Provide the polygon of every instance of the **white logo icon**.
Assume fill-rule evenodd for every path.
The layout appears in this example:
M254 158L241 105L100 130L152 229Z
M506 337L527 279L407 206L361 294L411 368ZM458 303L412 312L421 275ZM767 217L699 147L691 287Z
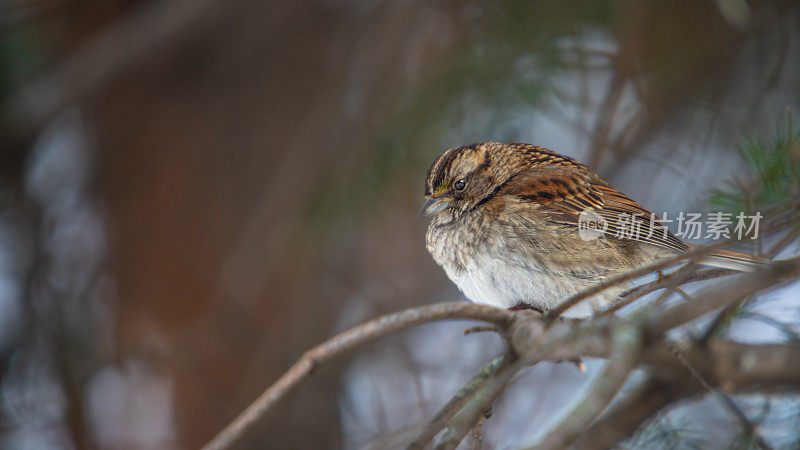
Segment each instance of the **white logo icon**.
M585 241L591 241L597 239L605 233L608 227L608 223L602 216L591 210L585 210L580 213L578 220L578 232L581 239Z

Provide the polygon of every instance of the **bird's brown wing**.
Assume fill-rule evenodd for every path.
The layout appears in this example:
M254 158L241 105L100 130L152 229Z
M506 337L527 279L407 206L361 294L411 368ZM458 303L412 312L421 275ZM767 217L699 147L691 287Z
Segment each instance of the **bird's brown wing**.
M688 246L666 229L660 221L648 210L610 186L590 171L582 167L542 165L515 176L499 192L504 195L510 195L548 212L548 220L553 222L578 228L581 212L592 211L602 218L607 226L605 232L607 236L623 239L630 239L679 252L688 251ZM636 225L632 226L634 220Z

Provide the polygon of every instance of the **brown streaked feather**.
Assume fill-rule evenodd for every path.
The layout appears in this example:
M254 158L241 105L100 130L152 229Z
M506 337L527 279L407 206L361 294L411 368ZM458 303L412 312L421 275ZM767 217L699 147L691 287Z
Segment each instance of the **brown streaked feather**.
M703 264L715 267L741 271L754 271L769 261L763 258L729 250L715 250L702 258L700 262ZM688 245L689 249L696 249L697 245Z
M592 210L602 217L608 223L607 234L613 236L621 235L630 228L630 224L623 223L622 214L635 215L640 224L640 232L636 235L626 238L679 252L687 251L688 246L668 231L664 232L663 224L655 218L651 224L651 212L641 206L633 200L612 188L585 167L576 163L563 166L546 165L533 167L528 171L515 177L499 194L504 195L511 195L551 212L550 220L556 223L578 227L579 215L586 210Z
M641 226L638 236L626 237L631 239L679 252L684 252L688 250L688 246L664 227L662 223L654 216L652 212L644 208L633 200L605 184L597 187L604 194L605 203L604 207L596 212L608 222L607 234L618 235L630 228L629 224L623 223L621 214L629 214L628 220L635 215Z
M572 158L556 153L546 148L529 144L517 143L505 144L509 149L513 149L523 155L531 165L542 166L573 166L585 169L585 167Z
M526 201L541 205L551 205L552 209L557 209L578 214L585 209L590 208L598 209L603 207L604 203L602 193L596 189L589 180L589 175L586 171L582 173L572 168L542 164L514 177L498 194L503 195L512 195Z

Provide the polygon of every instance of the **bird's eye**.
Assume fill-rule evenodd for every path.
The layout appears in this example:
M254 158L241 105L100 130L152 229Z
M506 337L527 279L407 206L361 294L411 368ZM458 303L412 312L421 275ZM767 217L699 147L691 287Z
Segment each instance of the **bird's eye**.
M453 186L455 190L460 191L464 189L466 185L466 184L465 180L461 179L461 180L456 181Z

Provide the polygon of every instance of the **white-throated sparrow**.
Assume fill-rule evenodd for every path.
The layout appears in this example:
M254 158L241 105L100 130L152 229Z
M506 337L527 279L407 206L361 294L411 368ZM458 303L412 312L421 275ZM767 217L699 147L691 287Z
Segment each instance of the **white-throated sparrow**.
M689 246L668 231L649 211L616 190L585 166L566 156L530 144L478 143L448 150L433 163L427 175L425 190L426 202L423 212L432 217L426 236L427 248L435 260L471 301L507 308L528 307L541 310L550 309L569 296L618 273L688 250ZM736 252L717 251L704 259L703 263L742 270L758 260ZM572 314L585 315L614 301L624 288L619 286L592 297L582 309L575 308ZM606 233L589 240L580 233L580 219L588 210L607 225ZM626 225L624 217L639 217L637 233L619 233Z

